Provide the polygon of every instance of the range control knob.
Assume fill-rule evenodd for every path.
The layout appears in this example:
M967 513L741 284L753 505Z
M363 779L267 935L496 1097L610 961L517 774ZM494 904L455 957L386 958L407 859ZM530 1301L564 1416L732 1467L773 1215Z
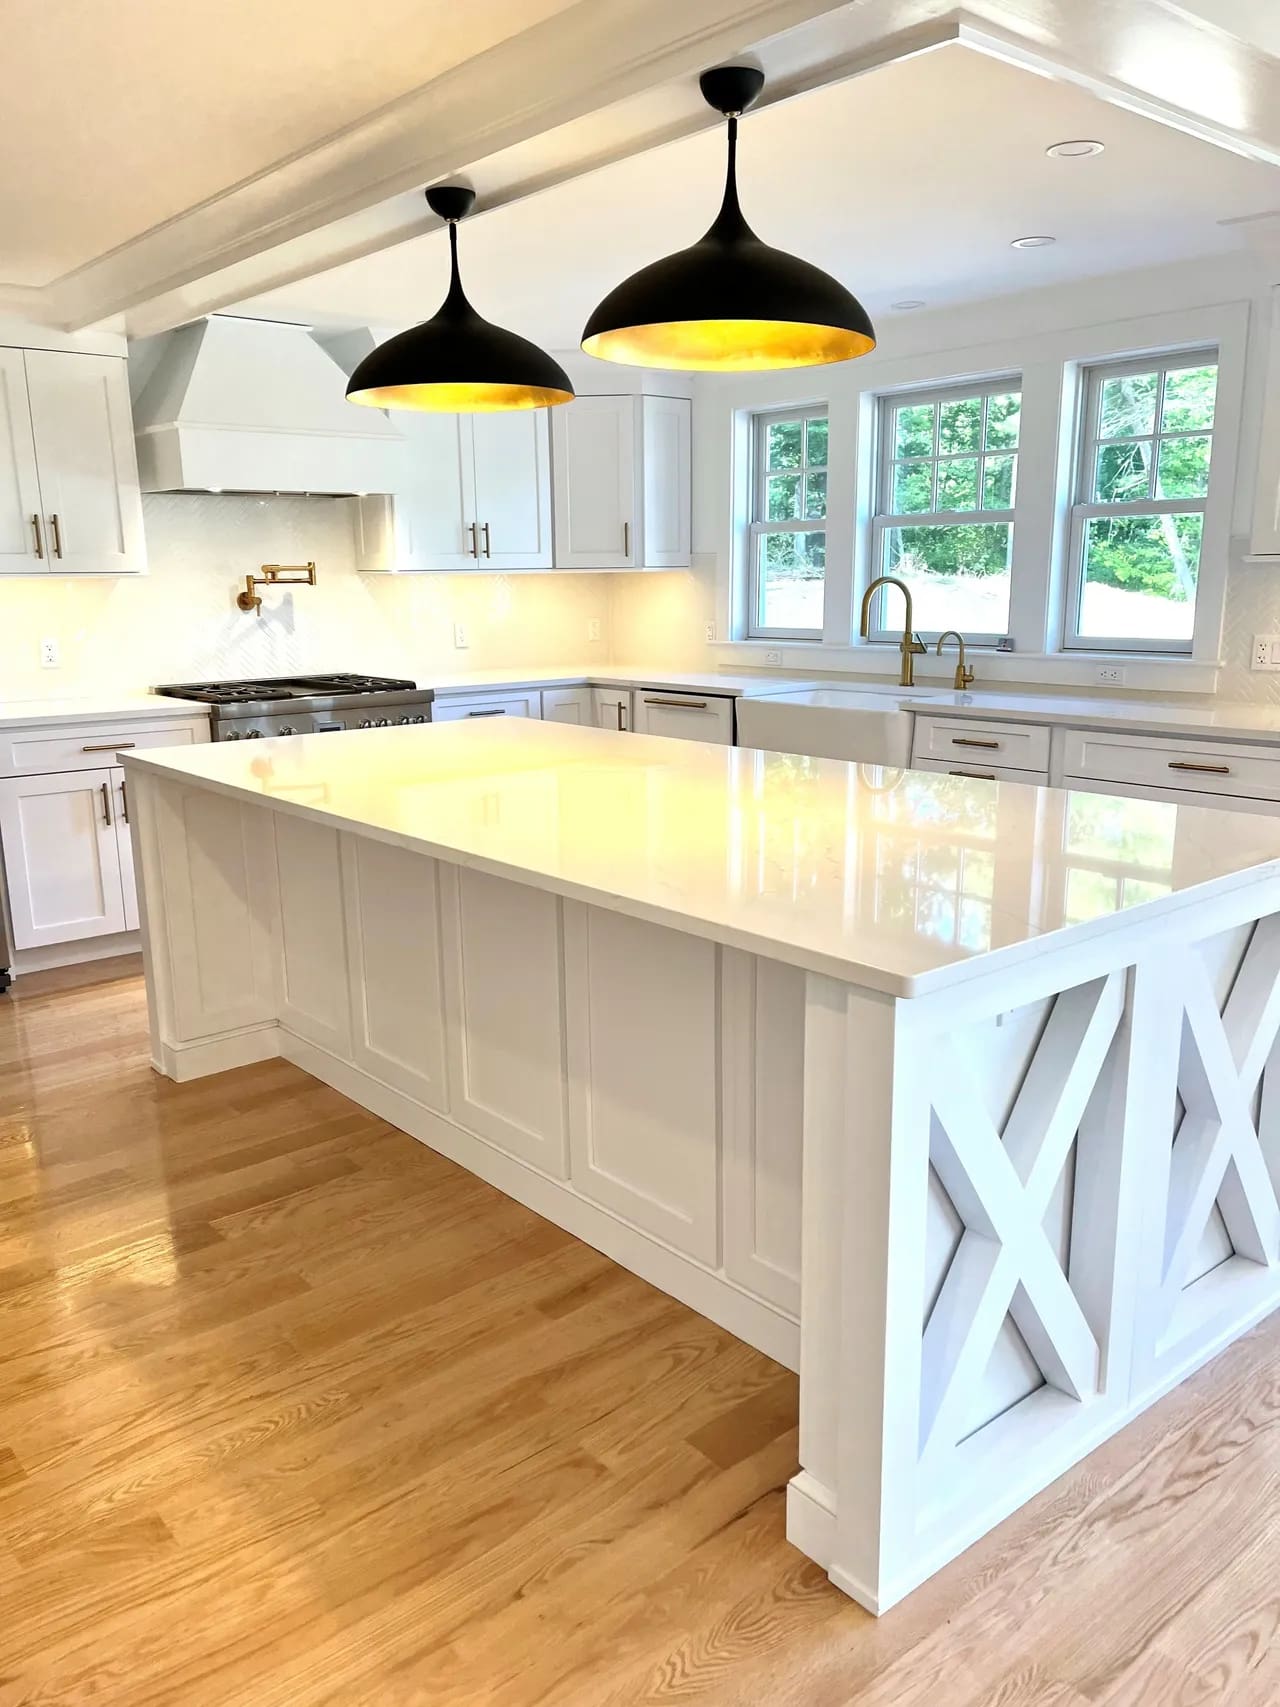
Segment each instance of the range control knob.
M372 720L368 718L364 718L359 721L358 727L362 729L370 728L374 726Z
M298 733L295 727L290 725L284 725L276 732L282 736L294 735Z
M251 729L245 732L245 739L261 738L262 731L255 729Z

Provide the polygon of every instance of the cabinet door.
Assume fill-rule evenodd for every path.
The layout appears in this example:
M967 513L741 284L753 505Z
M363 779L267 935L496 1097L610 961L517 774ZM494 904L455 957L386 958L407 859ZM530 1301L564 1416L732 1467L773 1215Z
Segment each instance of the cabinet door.
M48 569L49 561L44 552L42 509L23 355L20 349L0 348L0 573L26 573Z
M54 573L96 572L116 574L139 571L144 563L141 509L125 361L119 358L46 351L26 351L25 361L50 567Z
M640 562L635 507L636 486L635 399L629 396L586 396L553 411L555 516L555 561L558 568L579 570L631 568Z
M471 421L461 416L423 414L404 417L404 427L409 468L404 490L395 494L395 558L390 567L419 571L475 568L480 541L472 526L476 518Z
M613 689L596 687L591 690L594 710L594 720L599 727L620 731L630 730L632 726L632 692L628 689Z
M544 568L552 566L549 434L546 409L478 414L470 419L474 451L475 517L480 529L480 567L494 570Z
M553 690L544 690L542 694L542 716L544 720L583 725L589 725L596 721L591 688L573 687Z
M132 838L129 826L129 803L127 782L123 768L113 768L111 773L113 802L115 811L124 913L124 928L131 931L139 929L140 921Z
M634 723L637 732L730 745L734 743L733 700L723 696L699 696L668 693L648 693L637 689Z
M691 559L691 403L687 398L645 397L642 404L643 426L643 567L659 569L689 566Z
M128 928L122 884L113 770L9 778L0 783L0 843L3 847L14 947L24 949L120 932Z

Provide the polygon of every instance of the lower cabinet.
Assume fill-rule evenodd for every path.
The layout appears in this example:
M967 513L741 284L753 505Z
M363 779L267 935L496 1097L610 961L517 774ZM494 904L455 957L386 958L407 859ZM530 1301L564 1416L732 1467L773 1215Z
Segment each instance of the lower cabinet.
M542 691L541 697L541 710L543 720L579 725L589 725L596 722L591 688L584 686Z
M911 769L981 779L1020 782L1032 785L1047 785L1049 781L1049 771L1035 771L996 765L985 765L979 762L913 758Z
M457 697L437 696L432 708L432 721L437 723L475 718L510 716L540 719L542 715L541 695L536 691L526 692L461 695Z
M28 949L137 929L138 917L128 819L127 790L122 769L116 768L7 778L0 781L0 843L3 849L14 948Z
M632 729L632 691L628 688L593 687L591 691L594 719L597 726L611 730L626 731Z
M634 726L636 732L729 745L734 744L734 699L726 696L665 692L637 689L635 693Z

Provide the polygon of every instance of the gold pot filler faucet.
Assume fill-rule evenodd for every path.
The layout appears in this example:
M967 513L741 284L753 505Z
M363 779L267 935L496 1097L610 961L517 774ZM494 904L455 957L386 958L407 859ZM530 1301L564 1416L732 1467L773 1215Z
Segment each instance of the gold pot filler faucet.
M313 560L301 565L262 564L260 576L246 575L244 589L237 594L236 604L241 611L250 612L258 610L263 602L254 589L258 586L292 586L316 584L316 565Z

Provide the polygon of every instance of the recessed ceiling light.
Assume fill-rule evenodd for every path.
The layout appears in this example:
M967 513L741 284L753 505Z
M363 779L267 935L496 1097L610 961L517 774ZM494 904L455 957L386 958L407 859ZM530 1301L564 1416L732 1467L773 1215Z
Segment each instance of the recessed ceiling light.
M890 307L894 311L899 311L903 312L916 310L926 306L924 299L905 299L891 303Z
M1021 250L1035 249L1052 245L1057 241L1053 236L1045 235L1029 235L1012 240L1010 247Z
M1105 146L1101 141L1090 139L1076 139L1058 142L1048 147L1045 152L1049 157L1071 159L1082 158L1099 155L1104 152Z

